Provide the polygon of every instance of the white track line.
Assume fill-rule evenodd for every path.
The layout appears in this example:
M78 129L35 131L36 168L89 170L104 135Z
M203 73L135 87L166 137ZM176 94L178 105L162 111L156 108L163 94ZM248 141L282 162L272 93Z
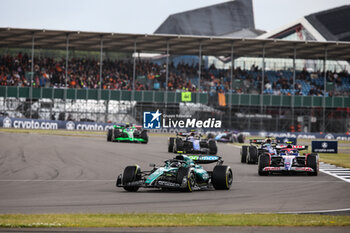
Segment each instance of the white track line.
M277 213L284 214L304 214L311 213L309 214L314 213L328 213L339 212L350 211L350 208L345 208L343 209L326 210L322 210L316 211L318 210L312 211L295 211L283 212L279 212Z
M337 167L337 166L325 163L320 163L320 171L326 174L334 177L344 181L348 183L350 183L350 169L345 168L341 167Z

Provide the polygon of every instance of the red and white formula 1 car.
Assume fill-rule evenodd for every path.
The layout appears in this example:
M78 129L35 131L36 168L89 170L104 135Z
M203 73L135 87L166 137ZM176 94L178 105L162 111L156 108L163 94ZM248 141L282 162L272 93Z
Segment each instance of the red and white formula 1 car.
M277 147L275 153L271 153L267 152L259 156L258 167L258 174L261 176L266 176L271 173L280 172L303 172L311 176L317 176L319 169L319 157L317 153L303 153L301 156L299 152L301 150L306 150L309 146L289 145L286 146L282 145Z

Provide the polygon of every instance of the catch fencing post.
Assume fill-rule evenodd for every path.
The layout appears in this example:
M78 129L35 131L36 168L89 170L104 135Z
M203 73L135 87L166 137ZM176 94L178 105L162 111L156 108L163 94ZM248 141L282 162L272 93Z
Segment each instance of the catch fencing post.
M66 109L67 93L67 87L68 71L68 67L69 63L68 65L69 53L69 33L67 33L66 36L66 59L65 76L65 80L64 97L64 112L66 116Z
M133 75L132 90L131 105L135 98L134 96L135 94L135 86L136 70L136 57L137 47L137 43L136 39L137 39L136 37L134 43L133 64ZM132 107L132 117L136 117L134 115L134 107Z
M295 97L295 87L296 71L296 45L294 45L293 56L293 82L292 86L293 85L292 89L291 89L293 93L292 94L292 101L291 99L292 105L292 124L294 128L294 113Z
M323 117L322 132L325 133L326 129L326 125L325 121L326 119L325 115L326 101L326 77L327 79L326 65L327 57L328 53L327 46L325 46L325 51L323 64L324 76L324 85L323 102Z
M202 53L202 43L200 40L199 47L199 58L198 67L199 65L198 70L198 75L199 79L198 84L198 90L196 102L199 103L200 101L200 94L199 96L201 85L201 69Z
M260 108L261 114L262 116L263 114L263 100L264 84L265 68L265 44L263 44L262 57L262 72L261 87L260 104L261 110ZM260 124L261 124L260 128L262 131L263 127L263 118L261 115L261 120Z
M34 34L36 33L32 32L32 44L31 59L32 63L31 61L31 72L30 87L29 92L30 90L30 118L32 118L32 95L33 89L32 89L33 84L32 84L34 76L34 48L35 38Z
M231 78L229 94L229 124L230 130L232 127L232 109L232 95L233 83L233 79L234 65L235 60L234 57L234 43L232 43L231 52L231 71L230 78Z
M167 111L168 95L168 85L169 69L169 39L167 39L167 48L166 63L166 80L165 95L165 111Z

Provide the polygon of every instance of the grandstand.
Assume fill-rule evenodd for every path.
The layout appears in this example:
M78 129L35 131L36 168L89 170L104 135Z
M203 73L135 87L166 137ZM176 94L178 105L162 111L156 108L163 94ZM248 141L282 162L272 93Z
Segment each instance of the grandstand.
M346 69L331 70L327 65L330 61L348 61L350 46L349 42L315 41L293 41L266 35L266 39L242 38L232 38L248 31L257 33L253 37L263 34L254 27L254 21L250 12L252 1L236 1L227 3L234 8L233 12L242 12L242 5L247 10L246 14L248 26L243 24L227 25L218 31L205 31L205 24L200 27L204 30L196 35L175 35L170 31L161 31L165 28L180 28L161 26L156 32L172 34L158 34L154 35L65 31L28 29L0 28L0 45L6 53L0 57L0 111L6 116L81 121L121 121L127 119L131 122L140 123L143 111L158 109L165 113L191 112L194 117L200 118L215 117L222 120L224 127L245 130L328 132L342 132L349 127L350 101L350 76ZM185 17L189 14L203 15L203 11L223 11L222 17L229 17L225 9L232 8L219 4L213 6L170 16L163 25L178 23L178 18ZM277 59L290 59L294 65L285 69L267 70L265 64L266 58ZM296 59L322 60L322 69L316 70L303 69L297 70L295 64ZM229 68L218 68L203 57L210 56L227 58ZM65 51L65 58L57 59L40 54L46 49L53 49ZM236 60L243 58L261 58L261 63L246 67L238 66ZM76 57L69 51L81 51L99 52L100 58ZM140 59L137 54L142 53L161 53L161 59ZM124 54L124 59L113 60L108 57L108 51ZM182 100L180 92L192 92L191 104ZM11 48L24 49L19 53L11 53ZM198 27L198 21L193 20L191 26ZM198 59L187 60L185 56Z
M167 85L169 91L181 91L185 90L193 92L199 91L204 92L214 91L215 93L219 91L246 94L260 93L261 71L255 70L242 70L238 68L234 70L234 79L233 88L231 91L230 76L230 70L217 69L213 66L206 68L202 67L202 82L199 90L198 88L197 65L170 64L168 84L166 82L165 73L163 67L164 64L157 64L150 61L137 61L136 66L137 70L135 86L135 90L165 90ZM56 61L48 56L35 60L33 86L36 87L48 87L89 88L94 89L99 88L99 70L98 61L91 59L71 59L68 63L69 80L65 80L65 74L64 69L65 61ZM305 70L296 72L296 85L293 89L292 81L293 73L289 71L265 71L265 94L316 96L323 96L323 77L321 72L310 72ZM26 77L27 69L29 62L29 58L27 54L20 53L15 56L4 56L0 58L0 65L2 68L0 75L0 84L3 86L12 86L31 87ZM120 60L104 60L103 65L104 69L102 75L103 76L102 85L102 89L132 90L132 62ZM327 82L329 82L329 87L325 95L340 96L348 96L350 92L349 80L349 76L346 72L338 73L328 71L327 75ZM315 89L315 93L309 91Z

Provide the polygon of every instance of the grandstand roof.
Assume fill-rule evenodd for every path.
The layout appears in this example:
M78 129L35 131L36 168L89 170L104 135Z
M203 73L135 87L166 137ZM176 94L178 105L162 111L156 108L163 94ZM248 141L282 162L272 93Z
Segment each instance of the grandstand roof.
M346 5L344 6L338 7L308 15L288 24L283 26L279 28L258 36L259 37L255 37L259 39L274 38L280 38L294 32L302 26L313 38L313 40L322 41L350 41L350 5Z
M273 39L256 39L240 38L205 36L195 36L154 34L150 35L144 34L123 34L117 33L85 32L35 29L0 28L0 47L23 48L31 48L32 44L32 36L34 32L34 39L35 48L62 49L66 49L66 36L69 35L69 49L91 51L99 51L101 38L103 41L103 49L109 51L128 52L133 53L136 41L137 52L166 53L167 42L168 40L171 54L186 55L198 55L200 44L202 44L202 55L225 56L230 56L232 45L234 46L234 53L236 57L262 57L262 47L265 46L265 56L273 58L292 58L294 47L297 49L297 58L302 59L323 59L325 52L325 48L327 45L328 54L327 59L334 60L350 60L350 42L327 42L305 41L292 41Z
M326 40L335 41L350 41L350 5L343 6L327 10L305 16L305 17L313 26Z
M235 0L192 10L170 15L159 27L155 32L155 34L169 34L192 35L221 36L225 35L245 29L255 29L253 7L252 0Z

